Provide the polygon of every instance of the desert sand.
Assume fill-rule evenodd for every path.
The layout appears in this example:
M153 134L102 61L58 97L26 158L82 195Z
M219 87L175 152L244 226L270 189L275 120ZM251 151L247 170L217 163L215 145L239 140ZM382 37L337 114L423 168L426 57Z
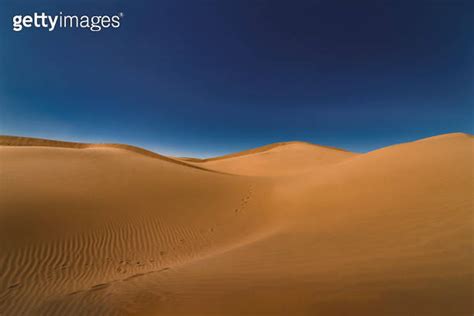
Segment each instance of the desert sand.
M0 136L0 315L378 315L444 315L472 315L473 257L474 138L469 134L454 133L391 146L363 154L300 142L279 143L235 154L209 159L167 157L128 145L93 145L8 136Z

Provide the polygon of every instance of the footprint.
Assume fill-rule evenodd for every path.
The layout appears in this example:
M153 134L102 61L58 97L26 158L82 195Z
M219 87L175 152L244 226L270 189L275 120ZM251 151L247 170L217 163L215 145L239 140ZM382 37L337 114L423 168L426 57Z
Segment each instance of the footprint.
M13 289L19 287L21 284L22 283L17 283L13 284L7 287L9 288L7 288L8 290Z

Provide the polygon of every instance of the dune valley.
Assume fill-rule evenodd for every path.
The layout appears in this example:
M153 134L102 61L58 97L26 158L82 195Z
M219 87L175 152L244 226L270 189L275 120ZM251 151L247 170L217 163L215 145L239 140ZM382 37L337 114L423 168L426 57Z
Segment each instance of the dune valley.
M0 136L0 315L335 315L427 315L473 315L473 255L474 139L470 134L452 133L391 146L366 153L358 153L302 142L278 143L242 152L209 159L167 157L131 145L89 144L10 136Z

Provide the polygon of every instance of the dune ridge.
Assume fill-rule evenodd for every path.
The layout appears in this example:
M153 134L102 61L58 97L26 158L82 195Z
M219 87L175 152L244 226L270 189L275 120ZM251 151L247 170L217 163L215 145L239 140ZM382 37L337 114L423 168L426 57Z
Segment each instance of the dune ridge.
M0 135L0 146L26 146L30 147L33 146L78 149L103 148L108 148L125 150L149 157L163 160L190 167L208 171L207 169L187 163L181 160L158 154L140 147L124 144L103 143L103 144L84 143L53 140L45 139L41 138L25 137L4 135Z
M286 143L230 157L199 162L176 163L176 159L137 153L134 146L114 150L106 146L0 136L0 314L5 315L365 315L472 315L472 238L474 141L471 135L455 133L387 147L364 154L357 154L296 142ZM88 150L71 150L71 145Z
M274 143L243 151L210 158L199 158L183 157L179 157L179 159L187 161L196 162L206 162L231 158L243 156L265 152L280 146L285 146L293 144L300 144L322 148L346 152L350 152L347 150L329 146L318 145L307 142L297 141L289 141L287 142L280 142Z
M270 177L293 176L297 174L302 174L358 156L359 154L327 146L321 146L304 142L287 142L268 145L240 153L232 154L214 158L201 160L185 160L196 166L201 166L206 168L231 174L235 174L249 176L259 176Z

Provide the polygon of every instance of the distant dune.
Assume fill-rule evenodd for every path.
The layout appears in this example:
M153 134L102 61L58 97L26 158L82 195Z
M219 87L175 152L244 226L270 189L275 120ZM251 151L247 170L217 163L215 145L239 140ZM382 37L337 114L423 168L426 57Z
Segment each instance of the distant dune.
M213 170L235 174L254 176L271 176L294 175L298 173L304 173L326 165L336 163L355 156L356 154L344 150L331 147L316 145L304 142L286 142L282 143L277 143L242 152L209 159L181 159L187 162L191 163L195 166L199 166Z
M129 145L96 145L0 135L0 315L376 315L472 315L473 259L474 138L468 134L454 133L391 146L363 154L300 142L278 143L243 152L210 159L171 158Z
M165 156L139 147L123 144L96 144L72 142L61 141L37 138L29 137L8 136L0 135L0 146L18 146L41 147L51 147L60 148L81 149L104 148L125 150L146 156L163 160L204 170L204 168L187 163L183 160Z

